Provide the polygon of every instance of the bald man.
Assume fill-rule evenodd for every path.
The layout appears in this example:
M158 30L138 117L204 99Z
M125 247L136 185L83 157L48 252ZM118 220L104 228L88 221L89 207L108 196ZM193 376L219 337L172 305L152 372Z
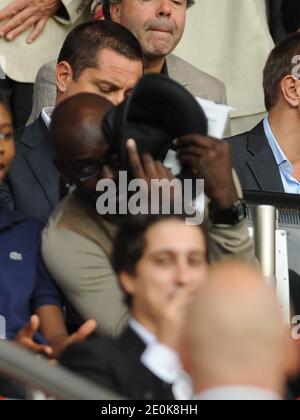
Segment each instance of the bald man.
M273 289L266 285L259 271L251 267L237 263L228 262L216 266L210 273L210 281L205 283L199 290L197 298L190 310L186 336L189 354L187 358L194 381L194 388L199 400L281 400L285 393L285 387L289 374L295 373L298 363L296 350L292 341L284 327L281 312Z

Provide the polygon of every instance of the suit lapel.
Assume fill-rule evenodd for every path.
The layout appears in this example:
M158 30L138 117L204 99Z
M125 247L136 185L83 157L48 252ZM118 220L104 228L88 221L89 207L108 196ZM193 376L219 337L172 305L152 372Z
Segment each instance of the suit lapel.
M140 394L140 399L147 400L174 400L174 397L171 384L166 383L148 369L144 367L141 361L141 357L146 348L146 346L142 339L137 335L131 327L127 327L127 328L118 340L118 345L121 350L133 363L130 370L130 380L133 376L134 380L130 384L126 384L127 390L129 385L134 387L134 395L136 396Z
M127 327L126 329L120 337L118 341L120 346L125 353L131 358L136 360L140 360L140 358L146 347L145 343L142 340L130 327Z
M25 130L24 134L21 140L21 142L29 146L29 150L24 153L23 156L44 193L51 207L54 208L59 201L59 174L56 168L53 160L54 158L54 153L47 140L48 130L40 116L38 121Z
M282 181L279 169L271 148L270 147L263 128L263 123L261 123L248 134L247 145L248 152L247 163L261 190L264 191L269 191L284 192Z
M182 71L180 64L181 64L181 60L174 55L173 54L169 54L166 58L166 62L164 67L165 71L164 71L166 75L167 75L172 79L177 81L180 85L188 90L189 90L189 84L186 78L184 77L186 76Z

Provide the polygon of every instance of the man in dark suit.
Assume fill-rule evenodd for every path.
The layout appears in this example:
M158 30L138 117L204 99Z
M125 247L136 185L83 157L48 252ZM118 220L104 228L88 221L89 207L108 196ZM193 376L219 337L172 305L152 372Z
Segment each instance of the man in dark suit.
M60 199L59 180L59 174L54 163L54 154L50 143L47 138L48 130L41 116L36 122L26 129L19 129L15 131L16 157L12 165L8 175L0 190L0 198L3 205L13 210L20 210L26 214L39 220L45 223L48 217Z
M264 70L264 84L265 101L269 116L251 131L228 139L231 149L234 166L238 174L243 189L247 190L281 192L296 194L300 194L300 141L299 137L300 125L300 33L295 33L278 44L271 53Z
M77 27L68 36L61 50L56 71L57 104L70 96L83 92L90 92L106 97L115 104L122 102L124 98L133 88L143 73L142 54L140 46L135 37L125 28L113 22L88 22ZM8 208L22 211L28 215L36 218L45 223L63 195L65 189L60 180L58 171L54 163L55 158L51 143L47 139L48 129L51 123L52 108L44 108L39 118L30 126L24 129L17 130L15 134L16 140L17 154L16 158L4 184L0 190L0 200Z
M206 280L207 272L206 245L204 236L199 226L187 226L184 216L137 216L128 218L122 227L116 239L112 258L114 270L118 273L121 286L126 296L126 301L130 309L130 318L128 327L119 339L100 337L94 338L84 344L71 346L61 358L61 364L92 381L107 387L128 398L135 399L189 399L193 396L190 379L181 366L178 355L184 328L187 309L201 283Z
M238 174L243 189L247 190L296 194L300 194L300 69L300 32L291 35L277 45L271 53L264 70L264 87L266 107L269 113L268 117L251 131L228 139L231 149L233 164ZM289 235L288 243L291 296L298 315L300 311L300 276L298 258L293 257L295 246L299 241L297 232L293 232L293 236Z

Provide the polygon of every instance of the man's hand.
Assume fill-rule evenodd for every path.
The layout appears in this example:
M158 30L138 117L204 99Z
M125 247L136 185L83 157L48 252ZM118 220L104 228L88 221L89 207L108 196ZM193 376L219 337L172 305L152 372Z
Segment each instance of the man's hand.
M0 37L4 37L8 40L11 41L30 28L33 28L27 39L27 43L32 43L41 33L45 27L49 18L55 15L61 4L61 0L14 0L11 4L4 9L0 11L0 21L8 20L4 25L0 27Z
M162 162L158 161L154 161L150 154L145 154L140 158L137 148L136 143L133 139L129 139L127 143L127 149L128 153L132 171L135 178L145 180L150 188L151 184L151 180L158 180L167 179L171 181L174 177L170 170L164 166Z
M58 358L66 349L68 347L73 344L83 342L91 335L95 332L97 325L96 321L92 320L89 320L80 327L77 331L70 336L59 336L50 341L53 348L53 357Z
M171 188L171 182L175 180L175 184L181 182L175 178L171 171L160 161L155 161L150 154L145 154L140 158L135 141L131 139L127 143L127 148L132 174L135 178L143 180L147 183L149 200L153 198L152 183L151 181L160 181L165 180L170 183L170 188L155 188L155 194L157 191L158 195L155 199L155 202L168 207L172 208L178 200L180 204L182 200L182 192L180 188L173 187L173 182Z
M184 287L177 291L171 299L170 297L170 303L163 308L161 308L161 313L159 317L160 321L157 337L159 342L176 351L178 351L183 335L189 306L194 298L196 289L193 285L188 287Z
M71 345L77 343L85 341L89 336L95 332L97 324L95 320L89 320L79 328L77 332L76 332L70 336L64 334L54 337L51 341L51 346L46 345L42 345L35 343L33 338L39 329L40 325L40 320L37 315L33 315L30 320L29 324L21 330L19 332L15 338L15 342L25 348L33 352L38 354L43 353L47 356L51 358L55 358L59 357L66 348Z
M238 194L233 180L232 171L232 166L229 147L227 143L223 141L199 135L187 135L177 140L176 145L178 149L177 154L181 163L189 167L192 171L195 177L199 179L204 179L205 191L209 198L216 203L220 209L226 209L231 207L238 199Z
M25 327L19 331L14 341L21 346L33 352L38 354L43 353L50 358L53 354L53 349L46 345L40 345L34 342L33 338L35 334L39 329L40 324L39 317L35 315L33 315L30 320L29 324Z

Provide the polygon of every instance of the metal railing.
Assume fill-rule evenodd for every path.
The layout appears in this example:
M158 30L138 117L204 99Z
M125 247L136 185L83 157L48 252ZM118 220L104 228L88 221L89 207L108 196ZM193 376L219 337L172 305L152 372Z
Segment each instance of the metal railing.
M39 390L43 391L45 394L57 399L64 400L121 400L122 398L116 394L85 380L63 368L59 366L52 366L44 360L30 353L11 342L4 340L0 340L0 373L4 376L21 384L30 389Z

